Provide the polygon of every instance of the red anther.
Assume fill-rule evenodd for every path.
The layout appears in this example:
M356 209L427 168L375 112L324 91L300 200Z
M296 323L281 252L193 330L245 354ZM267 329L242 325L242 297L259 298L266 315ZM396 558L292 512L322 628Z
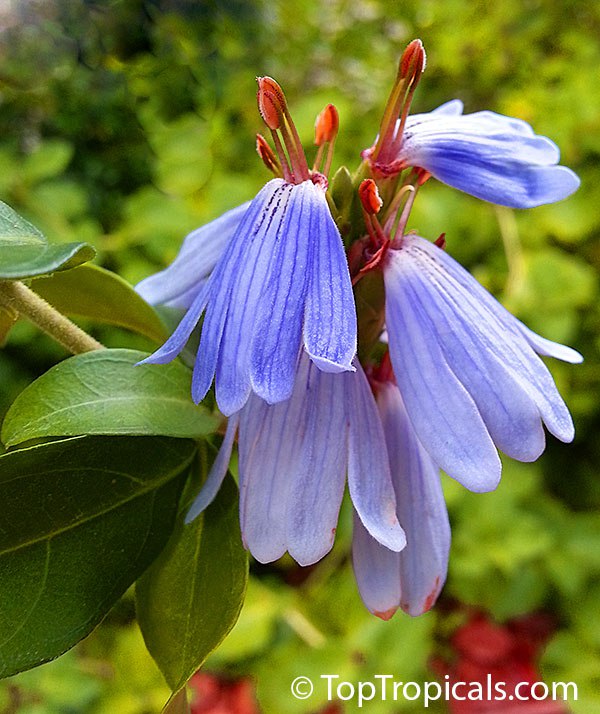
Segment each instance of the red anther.
M424 185L431 177L431 173L424 169L420 168L414 168L417 172L418 176L417 185L420 186Z
M445 233L442 233L434 242L435 245L439 248L443 250L444 250L446 246L446 242Z
M286 104L285 97L281 88L276 81L269 77L258 77L257 80L259 88L257 95L258 108L263 119L268 127L273 130L279 129L282 121L282 116L286 109Z
M426 54L422 43L420 39L415 39L408 45L401 58L399 66L399 77L411 79L419 76L424 71L426 63Z
M361 183L358 190L359 196L363 207L366 213L371 215L377 214L383 205L383 201L380 197L375 181L371 179L364 179Z
M266 140L261 134L257 134L256 143L256 149L258 154L267 168L267 169L280 176L281 172L281 167L275 154Z
M315 145L320 146L327 142L331 142L336 138L339 127L339 116L337 110L334 105L328 104L316 118L315 127Z

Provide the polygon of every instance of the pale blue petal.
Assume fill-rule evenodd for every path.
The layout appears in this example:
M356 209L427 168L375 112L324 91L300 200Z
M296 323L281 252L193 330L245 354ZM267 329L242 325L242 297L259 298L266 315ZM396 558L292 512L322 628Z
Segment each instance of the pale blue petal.
M448 517L438 469L419 441L409 420L398 388L393 383L385 383L378 390L377 402L384 430L397 502L397 515L406 533L407 546L399 555L398 569L401 587L401 597L398 602L403 610L413 616L422 614L430 609L435 602L446 579L451 535Z
M322 188L313 185L311 189L312 199L311 216L312 222L311 235L315 238L311 241L309 263L309 281L304 320L304 345L310 357L322 371L337 372L352 370L352 360L356 353L357 339L356 314L349 270L340 234L332 218Z
M216 496L227 473L239 420L239 414L235 414L229 420L223 442L206 480L188 512L185 519L186 524L190 523L203 511L210 505Z
M353 505L368 532L381 544L393 551L399 551L406 546L405 535L396 517L396 504L384 435L376 405L369 384L359 363L355 361L356 372L340 376L345 380L347 415L349 426L348 484Z
M534 401L546 426L551 433L563 441L571 441L574 434L572 419L547 368L535 353L531 344L531 333L499 303L463 268L444 251L419 236L412 235L405 237L400 264L406 266L411 259L421 274L427 274L430 282L445 287L442 294L460 296L455 298L455 310L461 314L463 323L467 324L485 349L494 354L505 366Z
M390 354L397 381L412 424L420 440L437 464L450 475L471 490L481 492L493 490L500 480L501 464L495 447L474 401L450 368L434 336L422 326L410 305L410 297L404 286L405 261L400 251L390 250L384 271L386 298L386 324L388 332Z
M285 444L285 449L298 449L297 469L291 471L283 467L279 476L291 480L287 516L287 545L290 555L301 565L309 565L321 559L333 546L346 475L348 432L344 401L344 376L323 373L303 355L292 400L302 399L305 403L301 421L291 425L291 441Z
M240 512L243 541L259 562L269 562L278 558L286 551L301 565L309 565L321 559L332 547L344 488L347 456L347 432L343 378L322 373L304 356L301 361L293 393L289 400L271 406L252 394L241 414L239 437Z
M288 474L300 468L298 461L299 454L295 446L297 426L303 418L304 404L302 400L293 400L272 406L252 394L241 412L238 443L239 455L240 522L244 545L259 562L266 563L280 558L287 551L287 516L289 496L292 482Z
M555 144L545 137L536 135L526 122L489 112L480 112L464 116L438 115L426 121L408 122L398 159L407 165L424 168L440 181L487 201L515 208L528 208L564 199L577 189L580 181L569 168L554 165L559 161L559 151Z
M355 577L360 595L365 605L370 612L384 620L389 620L399 607L401 596L400 571L400 560L402 553L394 552L383 546L370 535L363 525L357 513L354 512L352 547L352 560Z
M451 292L451 286L430 281L424 271L406 272L405 288L411 296L410 305L420 320L423 330L428 331L432 339L436 339L451 369L473 398L496 446L509 456L522 461L535 461L545 448L545 438L539 411L532 397L506 365L479 337L486 324L479 323L475 331L469 322L463 319L461 291Z
M535 351L539 354L556 358L569 363L576 364L583 362L583 356L575 350L567 346L546 339L535 333L519 322L518 327L525 338L530 344Z
M183 349L197 324L208 300L208 290L205 288L201 293L197 295L189 310L184 316L176 329L164 344L150 356L140 362L139 364L149 363L150 364L165 364L175 359Z
M278 238L274 244L270 259L269 273L262 289L261 300L258 306L251 355L251 380L253 391L269 403L275 403L289 398L292 392L301 344L303 315L307 284L308 260L311 240L317 241L319 235L311 234L312 212L316 210L314 196L315 185L310 182L303 182L292 190Z
M251 342L257 303L260 296L260 287L268 269L269 252L273 245L274 234L280 225L291 186L279 179L274 179L267 183L252 202L209 280L210 300L207 306L198 353L193 376L192 391L195 401L203 399L211 384L216 371L217 402L222 413L228 416L241 408L247 399L250 390L248 346Z
M135 289L146 301L153 305L163 304L172 307L187 309L205 283L225 249L225 247L235 232L243 216L250 204L246 202L187 235L175 260L165 269L141 281Z

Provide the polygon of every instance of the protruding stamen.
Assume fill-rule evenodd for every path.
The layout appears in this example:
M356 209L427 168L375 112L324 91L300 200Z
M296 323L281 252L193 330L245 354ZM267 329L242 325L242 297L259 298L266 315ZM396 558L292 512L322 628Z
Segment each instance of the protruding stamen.
M337 110L334 105L328 104L317 117L315 123L315 145L320 146L327 142L333 142L337 135L339 127L339 116Z
M434 242L435 245L441 249L444 250L446 246L446 234L442 233Z
M385 109L381 124L379 136L373 148L365 153L371 164L379 163L383 165L392 164L401 145L403 131L415 90L426 63L425 51L421 41L416 39L408 45L400 60L397 76Z
M339 127L339 116L337 110L334 105L328 104L316 118L315 127L315 145L319 146L315 160L313 170L321 170L321 164L325 148L327 145L327 152L325 162L322 171L327 176L332 163L334 146Z
M370 179L366 179L361 182L358 191L363 208L368 215L373 215L378 213L382 206L383 202L379 194L377 186L374 180Z
M310 175L300 140L288 109L284 94L278 83L270 77L257 77L259 87L257 96L259 110L264 121L271 130L285 180L295 183L299 183L308 179ZM279 131L283 140L283 146L275 132ZM284 144L287 154L283 149Z
M280 177L283 175L282 167L277 157L266 140L261 134L257 134L256 147L257 152L265 165L275 176Z
M264 121L269 128L273 130L277 130L281 127L282 119L286 106L285 98L279 85L271 77L257 77L258 86L257 99L259 111Z

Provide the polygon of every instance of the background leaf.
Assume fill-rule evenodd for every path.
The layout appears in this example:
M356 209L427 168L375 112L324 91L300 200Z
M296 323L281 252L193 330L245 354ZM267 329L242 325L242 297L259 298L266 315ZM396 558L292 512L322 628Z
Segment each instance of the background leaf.
M94 247L84 243L49 244L43 234L6 204L0 201L0 279L21 279L68 269L92 259L95 254Z
M184 479L194 454L194 445L192 441L161 438L118 438L86 437L49 443L5 454L0 459L0 499L3 504L3 524L0 533L0 676L7 676L42 663L61 654L90 632L116 601L158 555L170 536Z
M216 499L206 511L189 525L179 524L165 550L136 586L138 621L148 648L173 691L179 690L225 637L237 620L243 601L248 575L248 556L241 543L237 503L237 489L231 477L227 477Z
M178 362L158 366L152 365L135 366L147 353L125 349L108 349L93 351L72 357L56 365L21 392L7 413L2 430L2 440L9 447L33 439L55 436L73 436L87 434L126 435L157 435L192 438L206 435L217 429L219 421L202 406L195 405L191 399L191 371Z
M137 294L131 285L114 273L94 265L82 265L72 270L60 272L34 281L32 288L57 309L65 314L87 317L134 330L158 342L163 342L168 336L167 330L154 309Z

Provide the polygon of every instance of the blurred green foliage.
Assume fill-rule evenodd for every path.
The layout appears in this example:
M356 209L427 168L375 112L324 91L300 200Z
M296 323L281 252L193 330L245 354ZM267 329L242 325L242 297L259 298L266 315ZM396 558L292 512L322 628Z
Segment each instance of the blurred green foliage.
M495 494L472 495L452 482L446 483L454 539L444 599L490 610L499 620L541 608L555 615L559 628L543 658L546 680L576 681L581 691L573 712L600 712L600 630L598 624L600 565L600 400L600 274L600 84L600 5L582 0L474 0L304 0L292 3L281 0L14 0L0 8L0 197L58 242L89 241L99 252L98 262L134 282L171 262L185 233L253 195L268 176L254 152L254 134L262 130L255 104L255 75L269 74L282 82L301 135L309 146L315 114L330 100L339 107L341 128L334 165L357 166L359 150L371 144L400 51L414 36L423 39L430 61L415 100L415 111L427 111L450 98L461 97L468 112L487 108L520 117L560 144L564 163L581 175L581 189L564 203L524 212L500 210L440 185L427 185L419 195L410 226L431 239L445 231L450 252L535 331L577 347L587 359L582 366L552 364L551 369L573 413L578 436L570 447L552 441L537 464L506 463L502 483ZM264 712L311 711L324 701L298 702L288 694L294 676L333 672L352 680L389 672L406 681L433 679L426 663L460 617L442 606L416 621L400 614L387 624L370 617L359 601L348 562L349 526L343 514L335 550L298 586L291 587L296 569L285 561L271 568L255 567L245 607L237 627L208 663L215 670L254 676ZM128 600L87 641L61 659L0 684L0 711L33 714L158 711L169 693L131 623ZM26 324L17 324L0 359L0 414L30 381L65 355ZM112 328L93 328L104 343L135 347L146 344ZM421 711L421 704L372 702L370 712Z

